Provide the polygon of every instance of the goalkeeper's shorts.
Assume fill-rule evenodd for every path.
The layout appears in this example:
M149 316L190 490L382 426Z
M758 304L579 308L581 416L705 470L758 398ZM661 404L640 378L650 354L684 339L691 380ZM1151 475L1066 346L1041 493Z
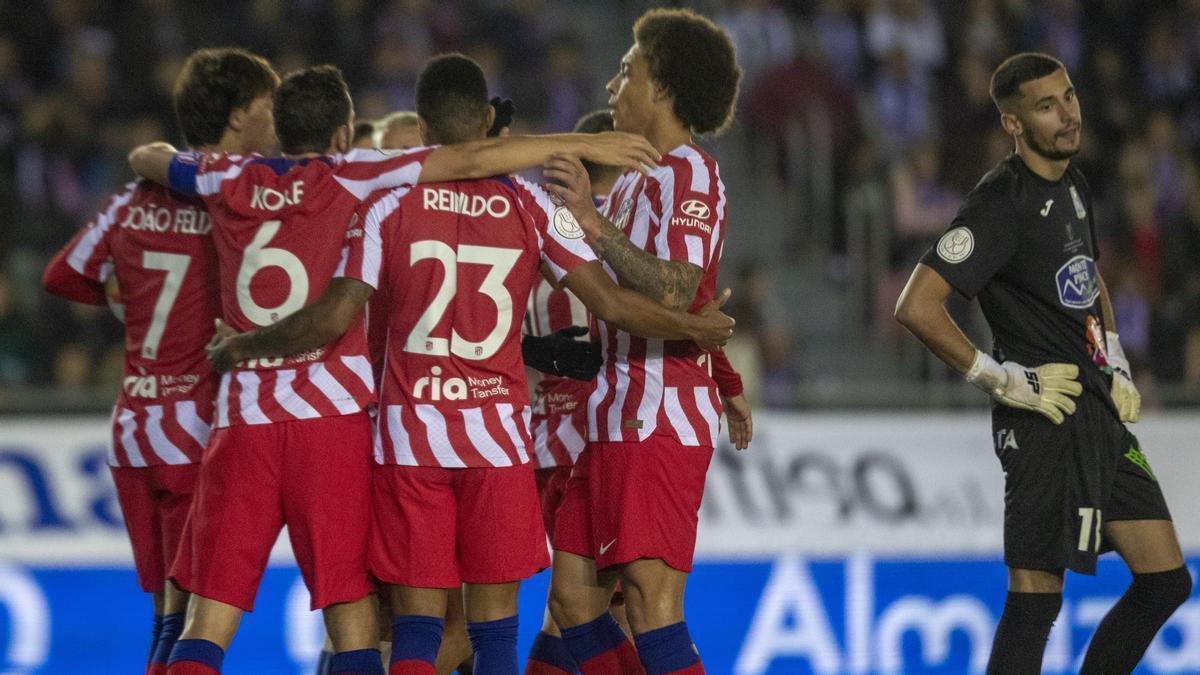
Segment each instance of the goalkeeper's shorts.
M1004 530L1005 565L1013 568L1047 570L1069 569L1086 574L1095 574L1097 556L1113 549L1102 537L1103 523L1125 520L1168 520L1172 519L1157 479L1136 437L1125 428L1107 402L1087 390L1077 400L1077 410L1058 427L1037 412L997 406L992 410L993 444L1006 476Z

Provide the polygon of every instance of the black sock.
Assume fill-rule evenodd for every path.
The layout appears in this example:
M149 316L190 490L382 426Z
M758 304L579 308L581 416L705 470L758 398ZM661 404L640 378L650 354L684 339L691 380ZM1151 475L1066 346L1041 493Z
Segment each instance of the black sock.
M1134 574L1132 583L1114 607L1108 612L1095 631L1082 666L1081 674L1114 675L1130 673L1137 664L1158 631L1171 615L1189 597L1193 581L1185 567L1158 573Z
M1054 621L1057 617L1062 605L1062 593L1023 593L1010 591L1007 596L1002 616L997 627L987 670L988 674L1019 675L1038 675L1041 671L1041 666L1047 640Z

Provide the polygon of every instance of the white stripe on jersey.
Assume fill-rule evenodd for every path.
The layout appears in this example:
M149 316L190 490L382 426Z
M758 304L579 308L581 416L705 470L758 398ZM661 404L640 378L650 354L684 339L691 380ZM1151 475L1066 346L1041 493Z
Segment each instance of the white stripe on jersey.
M579 433L571 419L567 416L563 416L560 421L556 431L556 435L570 456L573 464L586 446L586 441Z
M147 414L146 427L146 434L150 442L151 450L161 459L168 464L173 465L186 464L190 462L186 455L168 439L162 428L163 406L159 405L152 405L144 407Z
M245 424L267 424L271 422L262 411L258 403L258 390L260 379L256 372L242 371L235 374L241 389L239 396L240 414Z
M226 158L234 163L230 168L220 172L201 171L196 178L196 189L198 194L204 196L215 194L220 192L222 182L235 179L242 173L244 165L239 156L231 155Z
M482 408L463 408L460 412L464 420L467 437L477 452L493 466L498 467L512 466L512 462L492 437L485 425Z
M445 421L441 413L433 404L418 404L413 407L418 417L426 425L428 442L436 460L442 466L446 468L465 468L466 464L459 458L451 443Z
M685 235L684 239L686 248L688 253L688 262L702 268L705 266L705 256L704 245L701 238L695 235Z
M296 377L295 369L287 369L275 371L274 398L283 409L298 419L311 419L320 417L320 413L301 397L297 393L291 385Z
M136 192L136 183L131 183L126 185L123 192L114 197L108 208L98 217L93 227L83 235L69 255L67 261L70 267L81 275L87 276L86 267L100 241L115 222L117 211L132 200ZM106 280L108 276L101 272L102 280ZM111 274L112 268L110 264L107 268Z
M374 393L375 387L373 372L370 361L366 356L360 355L354 355L350 356L342 356L341 360L345 366L359 377L368 391Z
M513 421L513 405L508 403L503 403L496 406L502 424L513 446L516 450L521 464L527 463L530 459L527 450L526 445ZM523 422L528 434L530 409L527 405L522 412Z
M217 406L217 421L215 426L221 428L229 426L228 404L229 398L232 373L226 373L221 378L216 402Z
M665 387L665 410L678 436L681 443L692 446L699 445L699 441L694 430L681 405L678 396L678 389L674 387Z
M534 431L534 446L535 456L540 467L552 467L556 465L556 461L548 448L549 419L543 419Z
M672 258L669 243L670 222L674 214L675 206L674 202L675 178L674 172L669 169L664 169L665 176L658 180L662 210L662 214L657 216L644 190L641 197L646 202L645 207L649 217L656 220L657 231L655 237L656 256L661 259L668 260Z
M368 195L379 189L395 187L399 185L413 185L418 183L423 162L415 160L413 162L387 172L381 173L368 179L362 180L351 179L343 176L333 175L334 179L348 192L361 201L366 199ZM383 159L391 159L390 156Z
M720 179L719 167L714 166L714 173L717 179L718 195L718 204L711 237L710 261L719 261L723 253L723 240L721 237L721 229L723 225L723 214L725 214L726 200L726 195L724 183ZM717 251L718 242L721 242L720 246L721 250Z
M200 447L205 447L211 434L211 424L200 418L197 412L195 401L177 401L175 405L176 420L184 431L197 442Z
M691 177L690 190L697 193L708 194L710 187L710 181L709 172L701 155L692 148L685 145L679 147L680 154L685 156L691 167Z
M708 387L694 387L694 394L697 408L709 426L710 442L714 447L719 436L720 418L712 404L711 391Z
M135 414L132 410L121 409L117 419L121 429L121 444L129 459L130 466L137 467L143 467L147 465L134 435L136 430Z
M402 417L403 405L388 406L386 413L386 424L388 433L390 437L397 464L409 466L417 466L417 461L412 451L408 433L403 424ZM382 449L382 435L380 434L377 438L376 462L383 464L385 460Z
M638 433L640 440L646 440L653 432L657 425L658 411L661 407L662 401L663 375L663 356L664 342L660 340L653 340L645 339L646 356L643 362L644 368L644 374L642 399L638 411L638 419L642 420L642 426Z
M363 254L361 276L363 281L374 288L379 288L379 277L382 255L381 224L398 208L400 200L410 191L410 187L402 187L389 192L372 205L363 221ZM345 276L344 263L335 276Z
M318 363L310 364L308 371L309 381L316 386L321 393L334 405L341 414L351 414L361 410L361 406L356 402L354 398L327 370L324 363Z

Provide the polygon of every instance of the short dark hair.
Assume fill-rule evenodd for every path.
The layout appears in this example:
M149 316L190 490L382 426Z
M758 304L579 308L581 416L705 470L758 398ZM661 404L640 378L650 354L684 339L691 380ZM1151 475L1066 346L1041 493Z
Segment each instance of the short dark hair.
M353 133L352 144L357 143L364 139L372 137L375 132L375 124L370 121L359 121L354 124Z
M595 134L614 130L614 123L612 112L608 109L600 109L586 114L579 119L574 128L575 133ZM595 164L585 159L580 160L590 177L595 178L597 173L608 168L602 165Z
M453 53L436 56L427 62L418 77L416 95L416 112L425 123L427 129L438 143L457 143L475 139L486 133L489 106L486 79L480 66L473 60L461 54Z
M651 78L674 97L673 111L680 121L694 133L703 134L724 131L732 120L742 72L737 63L734 46L728 34L709 19L689 9L652 9L642 15L633 27L634 38L646 55Z
M248 107L256 98L273 92L279 85L279 77L266 59L239 48L199 49L192 53L185 62L173 88L173 102L177 120L188 146L199 147L219 144L232 110Z
M996 106L1002 110L1015 99L1020 96L1020 86L1024 83L1044 77L1066 67L1061 61L1045 53L1033 52L1022 52L1007 58L997 67L992 76L990 86L990 94Z
M282 152L289 154L300 154L308 152L325 152L333 135L339 127L347 125L353 109L348 88L340 70L332 65L319 65L288 74L276 92L274 100L274 114L276 130Z

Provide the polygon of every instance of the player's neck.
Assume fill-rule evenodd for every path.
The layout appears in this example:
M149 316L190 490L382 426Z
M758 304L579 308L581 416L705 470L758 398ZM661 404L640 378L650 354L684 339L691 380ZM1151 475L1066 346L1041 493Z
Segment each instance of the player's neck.
M1070 159L1054 160L1045 157L1025 146L1018 144L1016 151L1018 155L1029 169L1038 176L1050 182L1058 182L1065 173L1070 163Z
M666 154L682 145L692 142L692 133L676 119L673 115L657 118L645 135L648 141L662 154Z

